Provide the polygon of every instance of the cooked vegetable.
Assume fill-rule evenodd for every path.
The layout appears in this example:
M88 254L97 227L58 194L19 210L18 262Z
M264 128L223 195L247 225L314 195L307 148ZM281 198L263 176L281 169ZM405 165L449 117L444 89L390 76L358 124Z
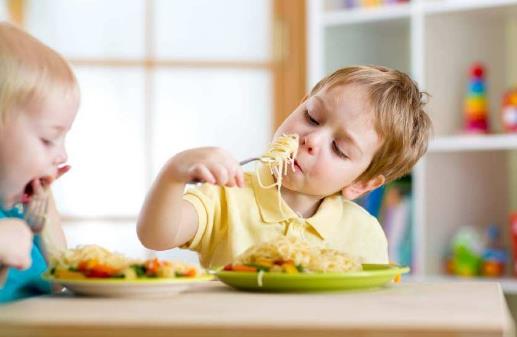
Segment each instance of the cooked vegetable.
M49 271L54 277L64 279L99 278L118 278L127 279L150 278L177 278L175 277L190 278L200 276L205 272L195 266L179 262L175 262L154 258L146 260L140 260L130 259L120 254L113 253L105 249L98 246L83 246L73 249L64 251L51 259Z

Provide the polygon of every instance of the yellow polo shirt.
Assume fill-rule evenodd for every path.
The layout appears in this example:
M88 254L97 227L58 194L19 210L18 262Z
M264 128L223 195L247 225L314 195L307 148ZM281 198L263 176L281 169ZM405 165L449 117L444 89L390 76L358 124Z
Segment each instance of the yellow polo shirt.
M280 234L288 234L300 237L315 245L323 245L361 258L364 263L388 263L387 246L387 239L378 221L360 206L353 202L343 199L341 195L334 195L325 198L314 215L307 219L299 217L281 198L279 206L279 195L276 188L265 189L260 187L255 173L247 172L245 176L246 188L230 188L207 184L188 190L183 198L190 202L197 211L199 225L194 238L184 246L200 253L200 262L206 268L215 268L231 263L233 259L254 244L271 239ZM265 186L271 184L275 181L267 168L263 168L258 171Z

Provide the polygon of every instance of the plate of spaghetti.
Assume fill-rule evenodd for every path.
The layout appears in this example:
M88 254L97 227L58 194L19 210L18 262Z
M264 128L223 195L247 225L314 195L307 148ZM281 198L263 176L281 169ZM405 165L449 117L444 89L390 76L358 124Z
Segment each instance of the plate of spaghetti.
M232 287L240 290L270 292L304 292L337 291L367 289L381 287L399 279L400 275L409 272L409 268L390 264L364 264L357 258L333 249L309 246L305 241L290 236L281 236L271 241L264 242L251 247L242 254L233 262L215 273L219 280Z
M48 281L62 285L74 293L79 295L113 297L150 297L157 296L161 297L176 294L196 283L212 280L213 276L207 274L200 268L194 265L155 258L146 260L132 259L121 254L115 253L96 245L87 245L63 251L50 258L49 269L43 277Z

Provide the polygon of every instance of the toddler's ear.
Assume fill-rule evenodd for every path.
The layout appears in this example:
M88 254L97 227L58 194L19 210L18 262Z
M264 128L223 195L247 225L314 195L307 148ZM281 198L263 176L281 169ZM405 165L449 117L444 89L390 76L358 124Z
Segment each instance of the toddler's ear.
M351 184L343 188L342 193L343 197L348 200L353 200L368 192L377 188L384 184L386 178L382 175L379 175L365 182L363 181L358 181Z

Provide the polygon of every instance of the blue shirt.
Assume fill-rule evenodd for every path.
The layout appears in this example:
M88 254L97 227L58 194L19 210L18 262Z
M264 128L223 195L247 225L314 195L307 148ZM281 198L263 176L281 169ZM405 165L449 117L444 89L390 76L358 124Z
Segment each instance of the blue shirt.
M31 251L31 255L32 263L29 269L23 271L13 268L9 268L8 276L3 288L0 288L0 303L11 301L37 295L46 294L51 293L51 288L50 284L42 279L41 275L47 268L47 264L42 253L40 239L39 235L35 235L33 241L33 245ZM0 209L0 220L7 218L23 218L23 213L19 207L15 207L8 211Z

